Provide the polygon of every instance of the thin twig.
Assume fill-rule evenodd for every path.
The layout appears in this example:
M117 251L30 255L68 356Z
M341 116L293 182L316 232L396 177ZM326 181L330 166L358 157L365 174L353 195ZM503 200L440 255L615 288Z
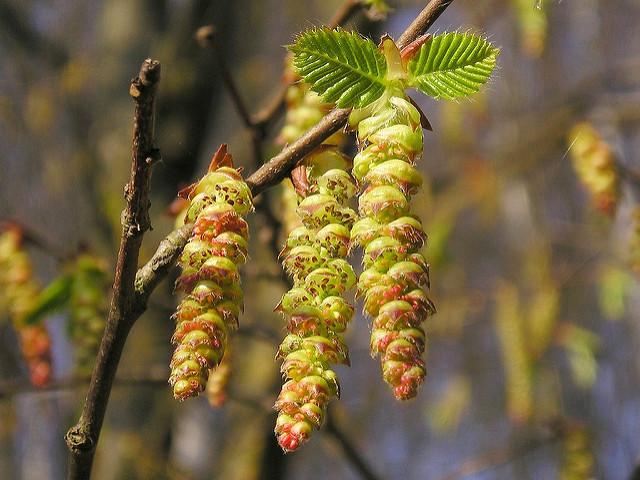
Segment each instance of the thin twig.
M4 382L0 385L0 401L17 395L34 394L40 394L64 391L85 387L91 380L89 376L82 376L58 380L42 387L37 387L29 382L20 382L16 383ZM120 376L114 379L113 386L131 386L142 387L146 386L155 387L161 385L166 387L167 381L166 373L163 368L162 371L158 370L156 374L151 374L147 372L143 375L126 375Z
M285 148L246 180L255 196L269 187L278 183L285 178L300 159L312 151L327 138L345 125L351 111L350 109L336 109L328 114L314 127L297 140ZM400 37L397 43L400 49L405 47L428 29L454 0L431 0L414 21Z
M311 152L332 134L341 129L346 123L350 113L351 109L334 109L328 114L314 127L308 131L301 137L286 147L277 155L264 165L248 178L247 181L255 197L269 187L276 185L287 176L300 159Z
M0 233L10 228L18 229L24 242L35 247L53 258L59 262L63 262L73 257L74 253L65 251L55 245L42 235L31 228L16 220L11 219L4 221L0 221Z
M112 299L105 330L81 416L77 424L69 430L65 438L70 452L69 479L89 479L93 459L116 370L129 332L135 321L146 308L146 299L156 285L166 274L174 263L190 232L188 225L167 237L152 260L150 269L143 268L136 282L136 277L139 252L144 232L150 228L149 211L149 182L152 164L158 159L158 153L153 144L153 116L156 87L159 80L160 66L157 61L147 60L142 65L139 75L131 82L130 93L135 102L133 153L131 179L125 188L126 207L123 213L123 230L116 268ZM249 177L248 182L255 196L285 178L297 161L314 149L346 123L350 110L334 109L316 126ZM408 30L401 37L400 47L413 40L432 24L435 20L451 2L432 0Z
M116 266L112 297L105 329L79 422L69 430L65 438L70 454L68 479L88 479L90 475L95 451L105 414L111 389L121 355L130 329L141 312L134 312L136 294L134 285L138 263L139 252L144 233L150 228L149 209L149 186L152 166L160 157L153 144L155 95L160 77L160 63L148 58L143 62L138 76L132 80L129 92L135 103L131 177L125 188L126 207L122 215L123 228Z

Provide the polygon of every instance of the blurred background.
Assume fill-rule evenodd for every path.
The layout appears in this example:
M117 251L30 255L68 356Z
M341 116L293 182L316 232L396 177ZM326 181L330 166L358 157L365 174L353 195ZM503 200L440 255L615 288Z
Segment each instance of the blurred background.
M488 88L468 101L446 104L415 95L434 128L425 134L425 154L420 165L427 188L413 200L430 236L425 253L431 264L432 295L439 313L427 322L429 375L418 399L400 405L380 378L379 362L368 357L368 320L357 314L348 332L352 368L337 367L342 380L342 398L333 405L329 424L296 454L283 456L273 438L272 402L279 389L278 363L273 360L284 324L273 308L286 288L273 255L281 241L281 188L270 190L252 220L252 259L244 273L245 309L230 359L231 374L223 394L177 403L166 383L175 298L171 293L175 273L153 293L149 309L132 330L118 373L96 457L95 479L369 479L628 479L640 461L640 299L637 280L640 270L640 46L640 0L455 0L431 31L468 30L484 33L502 49L498 69ZM145 236L141 261L147 260L175 222L167 211L178 190L202 174L215 148L224 141L246 173L278 151L277 136L284 117L279 111L267 125L259 153L223 83L221 61L226 65L251 113L268 106L282 88L285 49L297 31L327 22L342 5L340 0L187 1L183 0L1 1L0 6L0 220L14 222L8 231L20 232L30 284L26 299L48 284L66 291L66 308L48 308L43 331L26 331L4 299L0 304L0 477L8 479L62 479L66 473L65 431L77 420L92 360L85 358L99 335L118 242L123 185L129 177L132 106L127 87L145 57L163 63L155 133L162 157L152 176L152 231ZM389 0L393 9L384 21L372 19L356 8L346 24L377 40L385 31L395 37L406 27L426 2ZM215 24L214 47L200 45L194 36L199 26ZM45 336L34 353L30 334ZM0 296L6 296L12 285L5 279Z

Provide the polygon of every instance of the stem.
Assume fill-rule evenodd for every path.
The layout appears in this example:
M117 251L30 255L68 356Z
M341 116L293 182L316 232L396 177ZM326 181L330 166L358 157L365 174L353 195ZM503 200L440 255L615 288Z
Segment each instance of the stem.
M248 178L247 182L251 188L254 196L259 194L269 187L278 183L287 176L300 159L312 151L327 138L345 125L352 109L339 109L335 108L328 114L314 127L297 140L285 148ZM400 37L397 43L399 48L403 48L417 38L429 28L454 0L431 0Z
M69 430L65 438L70 453L69 462L69 479L86 479L90 477L93 460L111 389L119 361L129 332L137 316L134 315L135 295L134 283L137 269L139 252L144 233L150 228L149 209L149 183L153 164L158 158L158 152L153 146L154 112L155 95L160 77L160 63L147 58L142 64L139 74L130 84L130 93L135 103L131 177L125 188L126 207L122 215L123 228L116 266L112 297L105 330L92 375L88 393L78 423Z
M422 34L428 30L444 11L455 0L432 0L427 5L405 31L401 35L396 42L399 49L404 48Z
M350 109L334 109L328 114L315 126L294 142L290 144L248 178L247 182L255 197L269 187L277 184L287 176L300 159L311 152L327 138L345 125L351 111Z

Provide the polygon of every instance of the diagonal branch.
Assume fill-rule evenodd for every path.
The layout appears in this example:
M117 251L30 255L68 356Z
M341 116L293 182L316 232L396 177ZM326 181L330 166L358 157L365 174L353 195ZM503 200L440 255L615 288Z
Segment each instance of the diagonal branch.
M160 77L160 63L147 58L143 63L137 77L132 80L129 92L135 103L131 177L124 190L126 206L122 214L122 235L118 254L111 302L106 325L87 395L78 423L69 430L65 438L70 454L69 479L85 479L90 477L92 464L110 393L117 368L130 328L141 311L135 309L135 292L134 285L138 263L139 252L144 233L150 228L149 209L149 186L152 167L159 155L153 144L154 118L154 106L157 87Z

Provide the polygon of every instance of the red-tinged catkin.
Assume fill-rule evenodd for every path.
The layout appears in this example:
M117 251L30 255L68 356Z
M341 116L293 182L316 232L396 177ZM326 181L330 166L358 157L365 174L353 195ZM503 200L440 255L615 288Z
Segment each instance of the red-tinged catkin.
M611 148L593 126L589 123L583 122L574 126L569 135L569 143L572 162L577 175L592 197L595 208L612 217L616 211L620 195L620 180L615 157Z
M422 357L426 342L421 323L436 309L424 290L429 287L429 271L427 262L419 252L427 237L419 219L411 212L410 198L422 184L422 177L415 167L415 160L421 157L423 146L423 137L419 111L411 104L401 88L388 90L381 98L362 111L352 114L351 124L357 127L359 151L354 160L353 175L364 190L359 199L359 218L351 232L352 245L361 247L364 251L363 263L364 269L358 280L357 294L364 299L364 311L373 318L371 341L371 354L381 356L383 378L390 385L397 400L406 400L415 396L426 374L426 368Z
M24 318L31 308L39 292L40 287L34 278L32 264L28 254L23 247L23 237L22 232L18 226L8 225L0 235L0 309L6 310L18 335L20 349L28 369L31 381L37 387L45 386L50 380L52 371L51 362L51 341L46 327L42 324L27 325Z
M238 266L244 263L247 257L248 225L242 217L253 209L251 190L242 178L240 171L234 168L231 156L223 144L213 157L208 172L200 181L181 192L190 201L184 221L194 223L193 233L179 260L182 271L175 288L186 293L175 312L176 328L172 340L176 347L170 364L171 370L170 381L175 398L182 400L197 395L205 389L210 370L218 366L224 355L230 332L236 328L243 301Z
M284 296L277 308L286 317L288 334L280 346L278 357L283 359L281 371L286 380L274 407L279 411L275 430L279 443L285 452L293 451L306 442L314 429L319 429L324 420L328 403L339 396L339 385L337 375L331 368L331 364L348 364L348 352L341 335L345 330L353 315L353 308L344 298L344 293L355 285L355 274L346 259L351 227L357 214L347 205L355 192L355 185L347 171L350 165L349 159L332 146L325 146L318 149L306 158L302 169L297 172L306 178L300 183L309 186L297 209L303 225L291 231L281 255L286 272L292 277L294 285Z

